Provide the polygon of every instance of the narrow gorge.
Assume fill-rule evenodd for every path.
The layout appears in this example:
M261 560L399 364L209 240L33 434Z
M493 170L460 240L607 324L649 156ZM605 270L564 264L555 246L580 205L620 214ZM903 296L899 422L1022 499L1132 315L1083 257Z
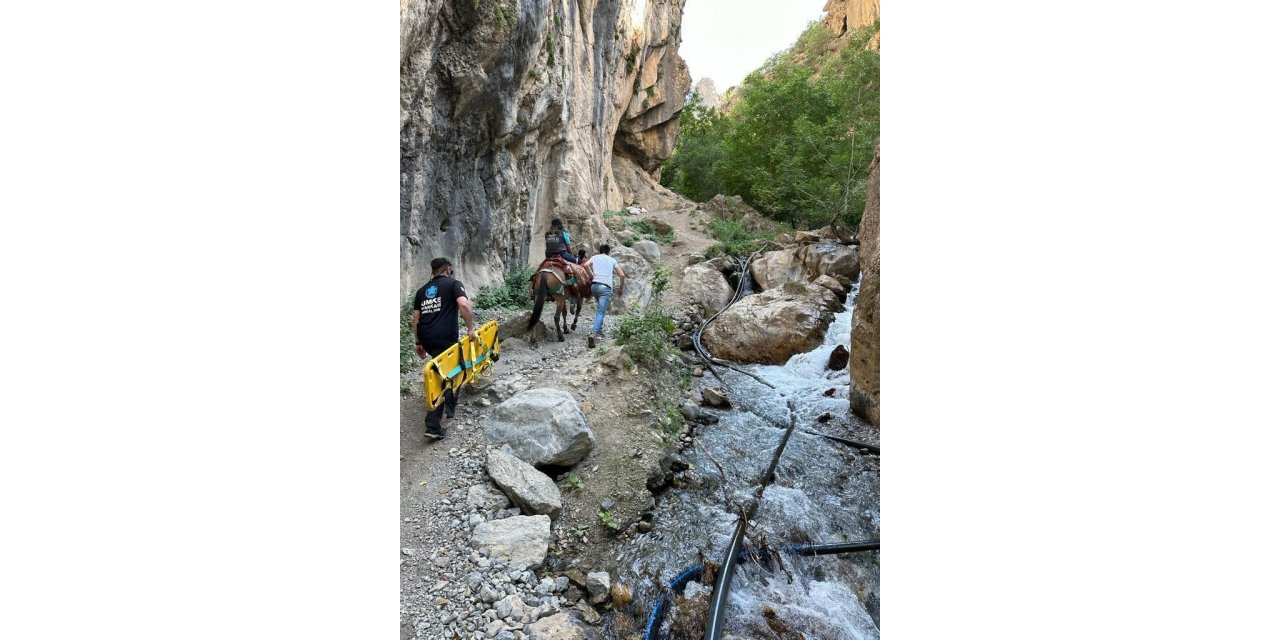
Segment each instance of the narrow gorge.
M430 260L447 256L467 288L479 323L497 321L502 355L489 375L466 387L443 440L424 440L423 362L413 355L406 305L401 314L401 639L632 640L701 638L713 609L713 582L739 525L744 552L721 615L725 640L761 637L868 640L879 637L879 289L878 0L829 0L796 42L723 96L704 78L692 103L690 70L679 54L686 6L703 0L401 0L401 302L430 278ZM817 177L794 174L804 188L824 191L800 219L759 194L725 188L697 195L671 177L689 177L694 143L709 136L742 167L754 161L723 134L753 114L818 123L826 163L839 169ZM543 234L553 217L565 221L576 251L608 243L628 278L610 306L599 343L589 347L583 325L557 341L549 311L534 318L526 279L543 255ZM787 72L813 88L797 100L828 100L837 106L822 113L762 99ZM858 546L857 552L809 558L797 551L823 545ZM588 298L581 316L589 328L597 304ZM769 143L790 151L797 146L782 138Z

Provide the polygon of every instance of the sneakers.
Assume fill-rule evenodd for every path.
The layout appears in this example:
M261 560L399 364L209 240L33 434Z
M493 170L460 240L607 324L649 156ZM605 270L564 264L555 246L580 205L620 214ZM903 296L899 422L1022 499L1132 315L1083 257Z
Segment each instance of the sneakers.
M430 440L438 440L445 437L445 431L438 425L433 428L427 419L424 419L425 425L425 437Z

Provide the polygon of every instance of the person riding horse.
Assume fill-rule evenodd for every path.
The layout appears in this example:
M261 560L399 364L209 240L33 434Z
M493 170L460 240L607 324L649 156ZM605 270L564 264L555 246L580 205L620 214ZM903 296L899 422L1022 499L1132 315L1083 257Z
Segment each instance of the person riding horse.
M562 221L558 218L551 221L551 228L545 235L545 257L549 259L558 257L570 263L579 264L579 260L571 253L569 249L571 242L569 233L564 228Z

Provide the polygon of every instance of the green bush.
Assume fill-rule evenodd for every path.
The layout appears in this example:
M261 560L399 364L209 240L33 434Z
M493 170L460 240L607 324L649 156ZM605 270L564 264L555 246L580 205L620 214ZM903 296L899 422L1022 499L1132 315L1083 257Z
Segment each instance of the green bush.
M535 272L533 268L526 267L506 272L502 284L482 287L474 302L477 309L491 310L496 309L522 309L531 307L531 302L528 297L529 291L529 281Z
M643 366L654 367L662 367L664 356L675 353L676 349L670 340L676 329L675 323L659 305L652 304L642 311L630 313L623 317L614 333L615 340L633 361Z
M665 290L669 284L671 273L669 269L664 265L658 264L654 268L651 280L654 295L658 296Z
M709 257L722 253L736 257L745 257L756 251L762 245L773 237L769 232L753 232L737 220L718 220L710 222L710 235L720 242L704 253Z

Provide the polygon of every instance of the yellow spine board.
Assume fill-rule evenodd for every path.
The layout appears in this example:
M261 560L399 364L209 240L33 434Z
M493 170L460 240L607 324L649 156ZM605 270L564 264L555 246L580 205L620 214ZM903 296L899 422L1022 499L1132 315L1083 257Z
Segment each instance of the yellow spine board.
M500 352L500 346L497 337L498 323L494 319L479 328L476 332L480 339L478 344L468 336L461 338L458 343L453 345L427 363L424 369L424 381L427 410L434 410L443 403L445 389L451 389L455 392L465 384L473 382L477 377L490 375L493 363ZM465 353L465 364L462 357Z

